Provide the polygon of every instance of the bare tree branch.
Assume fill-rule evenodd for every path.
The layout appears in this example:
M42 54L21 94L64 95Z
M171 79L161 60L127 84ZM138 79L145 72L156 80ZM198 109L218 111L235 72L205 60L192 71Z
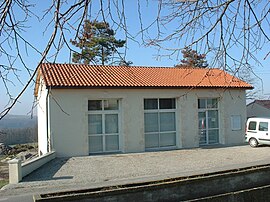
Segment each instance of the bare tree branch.
M45 61L57 62L63 52L74 52L78 50L71 47L69 40L78 37L85 19L104 21L111 23L114 28L125 37L127 43L123 60L128 52L128 45L131 41L141 45L157 48L157 58L172 59L179 62L179 54L183 48L188 47L207 54L209 66L217 66L236 75L246 69L250 73L254 72L251 64L260 65L261 61L269 58L270 52L267 48L270 44L270 1L252 0L209 0L187 1L165 0L139 0L135 1L115 0L76 0L72 1L64 0L53 0L49 3L41 15L37 15L36 9L39 1L32 4L25 0L5 0L0 3L0 83L8 99L7 106L0 110L0 120L7 114L34 80L37 69L30 66L28 60L34 52L38 58L38 65ZM31 27L33 18L42 24L43 34L49 36L47 44L43 47L35 44L31 38L25 36ZM11 88L18 83L23 86L20 92L14 95ZM262 50L266 53L260 59L257 53ZM131 5L135 8L131 11L126 9ZM22 75L28 79L22 79Z

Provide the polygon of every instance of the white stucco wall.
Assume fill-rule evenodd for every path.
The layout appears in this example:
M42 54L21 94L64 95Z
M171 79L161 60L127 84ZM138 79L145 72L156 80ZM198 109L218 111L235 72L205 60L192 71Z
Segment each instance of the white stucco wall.
M48 90L46 88L42 80L40 82L38 94L37 99L36 97L38 105L37 106L38 124L38 151L39 155L44 154L48 152L47 145L48 141L47 140L47 127L46 108L46 99Z
M199 146L198 128L198 98L220 98L219 109L220 139L220 143L225 144L236 144L244 142L244 126L246 118L245 90L211 90L203 89L199 90L159 89L52 89L49 100L50 110L50 116L51 136L53 140L53 147L56 151L58 156L76 156L89 155L88 140L88 118L87 105L89 99L101 99L116 98L121 99L120 128L120 150L123 152L141 152L145 151L144 145L144 115L143 102L144 98L176 98L177 106L177 111L176 113L177 121L176 125L178 130L177 139L177 148L190 148ZM241 115L242 119L242 127L240 131L231 131L230 120L231 115Z
M223 139L221 143L224 144L235 144L244 143L245 130L246 114L246 102L245 95L246 97L245 91L240 91L234 90L236 91L230 90L232 91L225 91L224 95L222 96L221 103L221 109L222 113L220 116L222 115L221 120L221 130L223 130L223 135L224 133ZM241 117L241 130L232 130L231 121L231 116L237 116L240 115Z

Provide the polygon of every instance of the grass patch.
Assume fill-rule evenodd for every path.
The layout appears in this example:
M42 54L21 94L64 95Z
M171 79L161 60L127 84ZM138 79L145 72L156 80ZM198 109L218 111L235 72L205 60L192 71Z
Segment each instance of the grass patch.
M4 186L8 184L9 183L8 180L0 180L0 189Z

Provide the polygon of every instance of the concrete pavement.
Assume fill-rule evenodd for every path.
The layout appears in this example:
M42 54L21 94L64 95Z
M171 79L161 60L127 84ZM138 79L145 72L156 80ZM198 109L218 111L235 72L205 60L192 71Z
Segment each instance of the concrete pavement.
M208 148L184 149L171 151L122 154L106 155L65 158L58 158L50 162L23 179L21 183L14 185L6 185L0 192L0 201L11 201L17 197L24 198L29 201L33 194L72 190L77 189L86 189L107 186L113 186L121 184L160 180L164 179L196 175L252 166L270 164L270 154L269 156L270 147L264 147L252 148L247 145L239 146Z

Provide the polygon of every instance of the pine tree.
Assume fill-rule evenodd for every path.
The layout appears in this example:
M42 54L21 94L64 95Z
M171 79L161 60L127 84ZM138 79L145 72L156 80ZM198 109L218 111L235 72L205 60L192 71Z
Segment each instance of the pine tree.
M206 54L200 54L196 51L191 49L192 48L186 47L181 51L183 55L183 59L181 60L181 64L176 65L176 67L188 67L203 68L207 68L208 66L208 64L206 60Z
M117 49L121 48L125 45L126 41L119 39L119 40L115 38L115 30L111 29L109 23L105 22L102 22L85 20L83 28L80 35L77 40L71 40L71 43L75 46L81 49L81 53L74 52L72 60L74 63L79 63L88 64L92 63L105 65L106 64L112 64L115 58L119 58L119 61L124 61ZM113 57L115 53L118 57Z

